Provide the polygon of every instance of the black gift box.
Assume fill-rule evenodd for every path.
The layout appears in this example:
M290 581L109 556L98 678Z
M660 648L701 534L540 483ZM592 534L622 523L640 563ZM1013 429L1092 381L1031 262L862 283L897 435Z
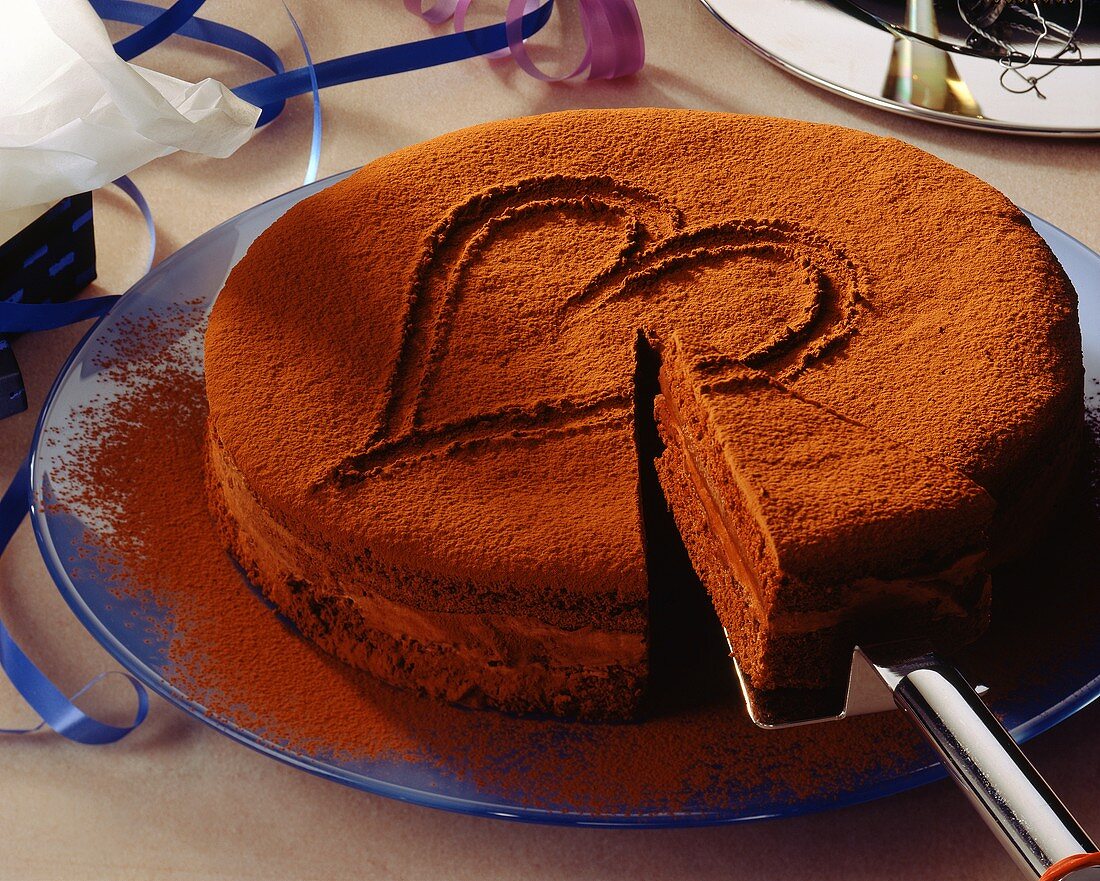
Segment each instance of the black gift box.
M0 246L0 302L45 303L70 299L92 282L96 276L94 237L91 193L83 193L64 199ZM25 410L27 403L22 378L8 339L0 335L0 419Z

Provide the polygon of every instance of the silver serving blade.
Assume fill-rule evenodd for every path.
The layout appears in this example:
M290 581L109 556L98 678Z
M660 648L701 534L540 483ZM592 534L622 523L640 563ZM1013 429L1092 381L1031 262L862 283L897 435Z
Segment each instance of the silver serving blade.
M898 709L893 692L876 665L860 647L854 648L843 710L838 714L807 717L789 715L777 716L774 712L764 713L758 705L758 692L752 688L733 653L731 644L731 659L745 703L746 709L754 725L763 729L773 730L842 720L851 717L893 711ZM990 691L986 685L976 685L973 690L983 698ZM895 648L888 656L900 656ZM922 654L925 652L910 652L907 654Z
M777 717L770 707L765 721L759 708L757 695L731 653L750 717L758 727L773 729L841 720L847 717L901 709L937 751L947 770L1027 877L1039 878L1054 864L1073 855L1096 853L1095 845L1021 751L1016 743L954 666L923 645L911 642L854 649L844 710L838 715L813 718ZM1100 864L1057 875L1077 881L1100 881Z

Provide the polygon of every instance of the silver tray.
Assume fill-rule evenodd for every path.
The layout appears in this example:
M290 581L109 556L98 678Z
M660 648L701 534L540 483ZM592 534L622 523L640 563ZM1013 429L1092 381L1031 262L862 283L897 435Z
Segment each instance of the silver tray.
M1066 53L1054 62L1040 60L1015 73L981 46L966 42L953 0L700 0L706 7L750 48L788 72L832 92L884 110L949 125L1014 134L1071 137L1100 137L1100 6L1086 0L1084 25L1077 35L1078 53ZM1040 50L1044 57L1055 56L1057 45L1049 40ZM1025 77L1038 79L1031 89ZM1018 40L1014 45L1031 49Z

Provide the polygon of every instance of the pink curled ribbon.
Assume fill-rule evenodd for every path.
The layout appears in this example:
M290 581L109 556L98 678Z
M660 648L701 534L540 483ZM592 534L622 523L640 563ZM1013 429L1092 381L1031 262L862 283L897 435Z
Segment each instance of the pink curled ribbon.
M538 67L528 53L523 35L523 15L536 5L538 0L509 0L505 20L508 47L506 51L524 72L541 81L554 82L575 78L586 72L588 79L610 79L630 75L643 68L645 57L644 39L639 15L634 0L577 0L585 45L584 56L573 71L559 75L546 74ZM403 0L406 9L432 24L440 24L453 18L456 32L463 32L465 25L465 16L473 0L435 0L424 10L422 0Z

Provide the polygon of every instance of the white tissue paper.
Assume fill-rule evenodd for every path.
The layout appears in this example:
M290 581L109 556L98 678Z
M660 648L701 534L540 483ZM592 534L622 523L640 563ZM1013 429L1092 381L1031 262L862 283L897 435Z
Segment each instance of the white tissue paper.
M211 78L194 84L122 61L114 51L104 25L86 0L0 0L0 167L0 243L12 235L63 197L97 188L158 157L180 150L221 158L230 155L250 138L260 111Z

